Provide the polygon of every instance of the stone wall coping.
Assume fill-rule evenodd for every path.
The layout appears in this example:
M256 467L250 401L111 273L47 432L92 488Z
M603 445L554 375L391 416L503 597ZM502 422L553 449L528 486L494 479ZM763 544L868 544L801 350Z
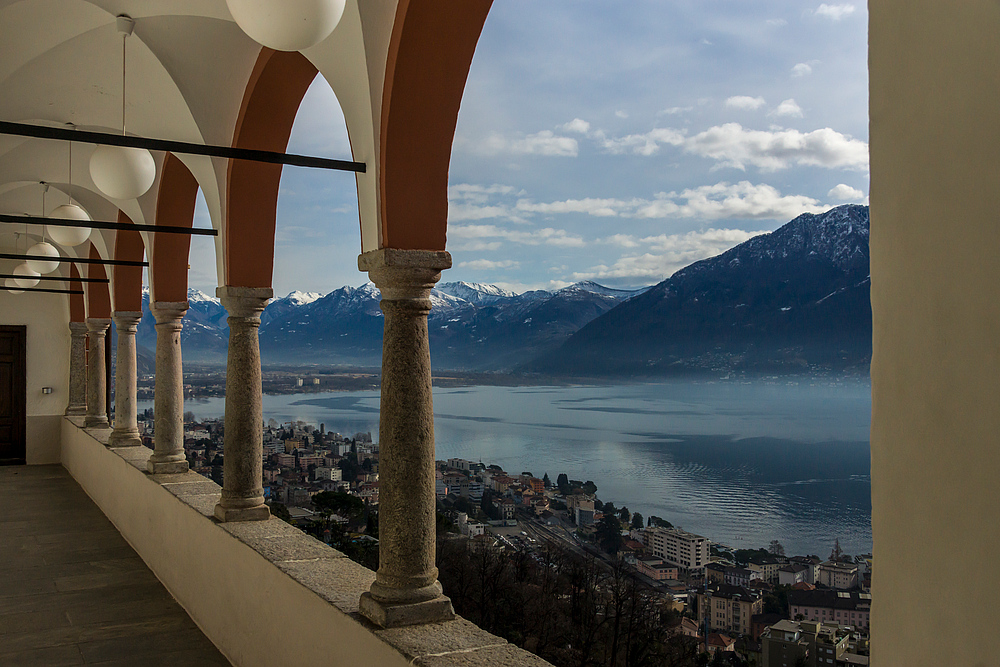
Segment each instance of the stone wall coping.
M214 518L214 509L220 498L221 486L193 471L177 474L150 474L146 472L146 461L154 451L142 446L107 448L134 469L137 479L143 477L151 486L148 492L156 492L156 487L173 495L181 512L184 506L202 515L203 519L241 543L275 568L351 619L374 636L395 650L412 665L428 667L483 667L499 665L542 667L550 663L489 633L460 617L450 621L389 629L379 628L360 615L358 609L361 594L368 591L375 578L375 573L348 558L342 553L276 517L263 521L221 523ZM91 437L97 445L106 448L109 430L83 429L83 417L66 416L65 419Z

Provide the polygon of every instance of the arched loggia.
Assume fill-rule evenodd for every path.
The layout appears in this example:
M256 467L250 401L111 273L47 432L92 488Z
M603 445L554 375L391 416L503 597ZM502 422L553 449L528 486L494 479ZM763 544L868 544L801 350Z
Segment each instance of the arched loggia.
M69 374L69 394L65 415L85 415L87 410L87 341L86 306L80 274L75 263L71 264L69 270L70 279L68 283L69 289L74 292L69 295L69 306L70 318L69 327L71 336Z
M280 165L234 160L229 162L223 235L225 241L224 274L225 284L217 291L228 314L229 336L226 383L224 486L214 515L221 521L264 520L271 514L264 502L262 482L262 424L261 374L258 332L261 313L272 294L273 256L278 193L282 169ZM246 87L233 137L233 147L285 152L298 106L317 73L316 67L298 52L278 52L266 48L261 50Z
M460 104L478 40L493 0L399 0L387 58L380 127L379 184L381 204L381 248L436 250L445 250L448 203L447 193L450 158Z
M116 265L113 272L113 297L114 305L113 320L117 335L114 397L115 405L113 429L108 442L109 446L136 446L141 445L137 422L136 396L137 392L136 339L137 328L142 316L142 266ZM115 236L114 256L116 260L141 262L145 254L145 249L141 234L135 230L118 230ZM133 224L131 219L122 211L118 211L119 224Z
M150 280L151 302L186 302L187 296L190 237L186 234L158 234L153 241L150 256ZM173 154L168 153L163 163L156 203L155 224L182 227L192 227L199 184L186 165Z
M106 345L107 335L111 320L111 300L108 282L88 282L86 289L88 344L87 401L85 427L104 428L109 427L108 412L108 392L107 363L108 359ZM107 274L103 264L88 264L88 278L106 280ZM103 260L94 244L90 241L88 255L89 260Z
M361 614L383 627L410 623L442 621L455 616L450 599L443 594L435 562L435 454L430 357L427 326L431 289L451 262L446 246L448 170L458 111L475 48L492 0L399 0L387 57L382 101L379 152L380 236L378 249L361 254L358 268L365 269L382 294L381 307L384 319L379 437L380 445L380 523L379 568L370 590L362 595L359 607Z
M155 425L155 449L147 463L147 471L156 474L182 473L189 469L183 448L183 373L180 338L183 318L188 308L187 293L190 238L187 234L158 234L153 241L150 262L151 311L156 321L156 369L154 399ZM168 153L163 163L156 205L155 224L192 228L198 188L198 183L188 168L175 156Z
M228 167L224 234L225 240L225 285L258 288L270 288L272 279L274 240L278 193L282 169L281 165L236 160L231 160ZM316 67L298 52L281 52L263 48L258 57L246 88L233 138L233 147L285 152L293 124L301 101L317 73Z
M116 266L113 271L113 304L115 313L125 311L141 311L142 305L142 267L136 266ZM114 258L118 260L141 262L145 255L145 248L141 235L138 231L131 230L127 231L119 230L115 235ZM119 211L117 222L121 224L133 224L132 220L123 211Z

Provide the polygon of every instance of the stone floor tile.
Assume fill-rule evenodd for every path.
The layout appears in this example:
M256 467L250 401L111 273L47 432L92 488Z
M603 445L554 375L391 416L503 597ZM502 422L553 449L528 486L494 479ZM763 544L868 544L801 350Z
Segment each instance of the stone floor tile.
M99 509L61 466L0 466L0 489L8 504L0 525L0 665L74 665L88 663L150 667L161 665L193 666L229 664L175 601Z
M84 664L84 659L76 645L65 645L34 649L8 654L0 654L4 664L13 667L59 667Z

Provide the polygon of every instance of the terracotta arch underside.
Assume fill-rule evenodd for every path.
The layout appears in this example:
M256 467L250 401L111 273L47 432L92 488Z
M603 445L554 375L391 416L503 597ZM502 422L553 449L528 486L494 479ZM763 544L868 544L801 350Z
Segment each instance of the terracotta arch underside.
M86 306L83 294L70 294L70 321L80 323L85 322L86 318ZM70 264L70 274L69 289L75 291L83 291L83 283L79 281L80 274L76 264Z
M86 293L87 301L87 318L101 318L106 319L111 317L111 301L107 283L87 283ZM88 270L88 278L106 279L107 275L103 264L90 264ZM96 247L91 242L88 258L97 260L102 259Z
M382 234L381 247L404 249L444 250L446 240L448 171L459 108L476 47L493 0L399 0L387 60L380 130L380 188Z
M281 165L232 160L229 164L227 178L225 229L225 283L231 286L269 288L272 282L274 242L278 193L282 169ZM234 147L282 152L286 150L291 131L300 103L317 73L316 67L298 52L280 52L264 48L259 55L245 91L233 139Z
M158 234L152 244L153 250L150 260L150 281L153 300L163 302L179 302L187 300L188 271L190 236L183 234ZM159 189L157 193L155 224L192 228L198 188L198 183L187 167L174 155L168 152L163 164Z
M114 310L136 312L141 311L142 303L142 267L117 266L113 269L114 301ZM144 258L145 248L141 236L137 230L124 231L119 230L116 234L114 255L115 259L140 262ZM133 224L132 220L123 212L119 210L118 219L119 224Z

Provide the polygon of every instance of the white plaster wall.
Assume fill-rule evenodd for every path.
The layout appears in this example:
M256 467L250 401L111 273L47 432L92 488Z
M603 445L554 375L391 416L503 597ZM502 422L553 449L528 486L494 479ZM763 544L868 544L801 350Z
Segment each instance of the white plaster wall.
M995 602L1000 591L1000 521L1000 288L1000 4L996 0L870 0L871 246L873 323L872 514L874 542L872 632L872 663L880 665L996 665L996 631L1000 614Z
M33 293L12 294L0 289L0 325L23 325L27 327L26 344L27 400L26 451L28 464L59 463L60 416L65 412L68 401L70 333L68 326L69 316L68 296L59 294ZM42 393L42 387L53 387L53 393L46 395Z

